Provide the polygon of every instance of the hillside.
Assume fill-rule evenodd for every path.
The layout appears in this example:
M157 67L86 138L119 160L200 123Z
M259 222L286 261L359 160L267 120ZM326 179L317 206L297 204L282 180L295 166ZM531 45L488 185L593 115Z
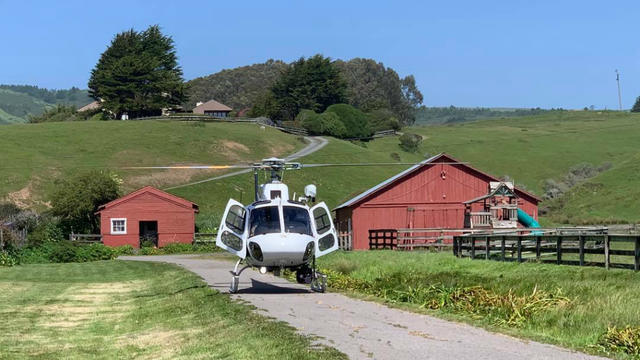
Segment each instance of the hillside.
M286 155L305 145L295 137L269 128L264 129L252 124L206 123L192 123L161 121L127 122L111 121L106 122L74 122L31 124L0 127L0 152L2 156L0 167L0 199L8 194L9 199L24 206L34 206L41 209L53 187L55 179L84 169L97 168L113 168L124 180L124 190L128 191L146 185L162 187L183 183L216 173L221 170L193 171L182 170L162 171L139 171L117 170L118 167L152 165L200 164L229 164L260 160L265 157Z
M46 110L58 104L72 105L78 107L84 106L93 100L89 98L87 90L82 90L75 88L68 90L52 90L44 89L33 86L11 85L0 85L0 124L7 124L24 122L28 121L29 115L40 115Z
M519 108L492 108L470 107L456 107L452 106L446 107L431 107L421 106L416 110L415 119L415 125L437 125L458 123L488 119L501 118L510 118L524 116L531 116L544 114L553 111L563 111L561 110L551 110L536 108L529 109Z

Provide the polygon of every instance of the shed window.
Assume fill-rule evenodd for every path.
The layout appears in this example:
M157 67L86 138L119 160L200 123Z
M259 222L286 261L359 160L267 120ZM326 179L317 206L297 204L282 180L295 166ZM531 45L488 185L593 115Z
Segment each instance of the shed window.
M111 220L111 234L125 234L127 233L126 229L126 225L127 221L126 218L114 218L112 219Z

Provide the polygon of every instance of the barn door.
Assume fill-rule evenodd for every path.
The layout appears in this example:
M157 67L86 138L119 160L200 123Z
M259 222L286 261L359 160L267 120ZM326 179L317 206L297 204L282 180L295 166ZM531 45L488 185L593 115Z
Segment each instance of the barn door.
M316 243L316 257L322 256L338 249L339 245L337 240L336 231L331 219L330 211L324 202L321 202L310 209L312 214L313 222L314 234L317 240Z
M232 199L230 199L225 210L223 217L216 239L216 245L221 248L244 259L246 256L246 213L247 215L246 209L242 204Z

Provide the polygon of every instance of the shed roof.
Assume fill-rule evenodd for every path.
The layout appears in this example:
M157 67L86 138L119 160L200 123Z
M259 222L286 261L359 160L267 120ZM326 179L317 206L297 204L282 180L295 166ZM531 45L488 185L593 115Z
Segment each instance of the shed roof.
M205 111L221 111L223 112L228 111L232 111L232 108L229 107L212 99L194 108L194 113L196 110Z
M101 107L101 103L100 102L96 100L78 109L77 112L81 112L98 109Z
M194 203L151 186L146 186L101 206L98 209L98 213L110 208L117 206L130 200L147 193L154 195L162 199L175 204L194 211L196 212L200 211L198 205Z
M338 206L334 210L352 206L361 202L369 196L381 191L390 185L400 180L426 166L432 164L437 160L443 159L443 158L462 166L466 167L483 175L489 178L493 181L500 181L496 178L473 167L465 163L462 163L444 152L431 157L409 168L390 178L371 188L351 199ZM533 199L539 202L541 199L534 195L516 187L515 190L520 193Z

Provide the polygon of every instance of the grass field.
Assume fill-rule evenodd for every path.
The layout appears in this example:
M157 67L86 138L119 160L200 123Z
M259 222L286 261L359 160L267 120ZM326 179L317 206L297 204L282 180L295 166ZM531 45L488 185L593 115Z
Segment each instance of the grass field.
M25 205L32 205L45 200L55 178L91 168L105 169L129 166L193 164L232 164L240 162L254 161L270 156L286 155L305 145L295 137L269 128L263 130L252 124L166 122L160 121L109 121L105 122L75 122L0 126L0 153L2 157L0 164L0 195L11 193L10 199ZM128 191L146 185L161 187L183 183L221 172L197 170L145 171L132 171L116 170L124 179L124 190ZM198 202L197 198L189 200Z
M28 265L0 269L0 358L23 359L29 358L102 359L126 358L171 359L213 358L220 359L347 359L335 350L311 344L310 339L296 334L294 329L256 314L247 306L232 302L229 297L211 289L195 275L175 266L142 262L105 261L79 264Z
M349 293L354 287L356 294L367 295L374 294L374 298L414 311L428 313L485 327L491 330L589 352L602 353L603 348L597 345L609 326L624 327L640 327L640 298L636 295L640 284L640 274L627 270L610 270L531 263L522 264L480 260L458 259L447 253L380 251L364 252L339 252L320 259L319 266L346 275L346 279L333 283ZM521 321L506 323L516 310L523 314ZM526 304L542 304L536 312ZM566 298L566 302L553 302L554 297L558 299ZM624 354L616 353L614 357L625 358ZM486 292L473 289L477 287L483 288Z

